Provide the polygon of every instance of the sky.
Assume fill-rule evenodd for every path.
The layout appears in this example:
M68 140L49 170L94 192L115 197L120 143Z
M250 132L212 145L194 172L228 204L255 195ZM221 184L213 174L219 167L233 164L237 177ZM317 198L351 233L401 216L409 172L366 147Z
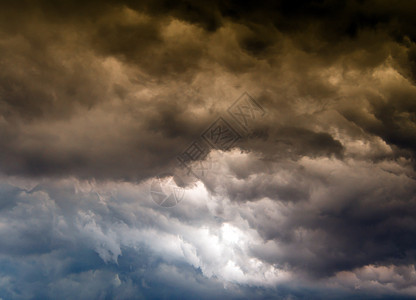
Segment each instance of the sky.
M416 3L409 0L222 1L42 0L0 1L0 299L391 299L416 299Z

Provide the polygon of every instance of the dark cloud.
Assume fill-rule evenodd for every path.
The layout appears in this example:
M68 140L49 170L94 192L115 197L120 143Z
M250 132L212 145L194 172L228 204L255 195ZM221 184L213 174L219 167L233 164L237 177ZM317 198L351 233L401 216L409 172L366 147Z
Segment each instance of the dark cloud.
M3 1L0 5L0 171L1 175L0 196L0 297L7 299L143 299L160 298L301 299L401 298L414 297L415 211L416 96L415 83L416 38L415 5L409 1L331 1L169 1ZM214 151L193 161L192 170L205 172L197 177L178 167L177 156L201 136L219 116L241 137L228 151ZM175 172L183 177L186 197L173 209L158 208L149 195L150 184L157 174ZM250 126L231 116L228 109L246 91L265 112L246 111Z
M2 238L1 257L2 275L13 279L12 283L3 282L2 297L21 299L33 297L48 299L60 294L64 297L95 298L100 294L123 299L156 298L184 293L198 297L253 298L263 299L271 295L283 299L291 295L297 299L307 298L314 294L318 300L326 288L322 280L329 280L336 285L350 284L342 276L346 271L357 275L363 291L354 291L354 286L333 291L342 299L362 295L375 296L373 288L365 286L367 279L379 284L379 289L386 289L393 280L396 288L380 292L377 297L405 295L413 281L414 234L413 207L415 183L403 174L392 174L377 166L352 166L334 161L325 165L322 160L309 159L302 162L304 168L291 177L286 176L294 171L290 166L275 165L278 171L270 172L277 182L274 199L270 193L246 205L230 202L227 197L210 197L203 187L190 190L182 203L173 209L160 209L152 202L147 191L147 184L108 183L104 184L75 180L49 180L28 189L20 187L23 183L3 184L1 203L12 201L14 205L4 206L0 214L0 223L8 225L0 231ZM309 190L307 199L290 205L282 195L284 186L297 185L298 192ZM253 189L248 180L238 189L243 193ZM13 288L16 282L27 292L18 294ZM239 154L239 160L253 160L248 154ZM289 284L290 276L296 276L296 285ZM396 266L388 276L382 268L389 270L391 265ZM365 269L380 266L369 273ZM235 152L228 160L237 157ZM221 285L228 281L226 289Z

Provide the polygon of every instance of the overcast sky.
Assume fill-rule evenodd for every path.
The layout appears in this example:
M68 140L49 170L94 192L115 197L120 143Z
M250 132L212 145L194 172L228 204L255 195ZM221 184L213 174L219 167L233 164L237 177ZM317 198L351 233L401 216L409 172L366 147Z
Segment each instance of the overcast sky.
M0 299L402 299L416 299L416 4L412 1L351 0L282 1L91 1L5 0L0 2Z

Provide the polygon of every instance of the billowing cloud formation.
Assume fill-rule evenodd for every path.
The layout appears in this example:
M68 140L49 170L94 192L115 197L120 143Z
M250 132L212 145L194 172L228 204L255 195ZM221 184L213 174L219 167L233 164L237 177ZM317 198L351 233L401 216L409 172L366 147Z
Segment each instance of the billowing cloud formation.
M392 163L363 164L319 158L303 159L297 164L286 165L274 164L275 169L258 182L259 173L242 181L230 176L223 180L230 191L249 196L258 184L258 201L241 203L235 196L211 195L201 182L187 189L185 199L173 209L163 209L153 203L149 194L150 181L137 185L126 183L110 183L102 184L71 179L37 182L12 179L3 180L1 220L2 228L1 260L3 265L4 298L26 299L31 294L39 298L55 298L58 294L70 298L98 298L102 295L122 298L159 297L165 293L176 295L170 288L178 288L197 297L240 297L241 292L253 298L261 298L276 292L303 298L320 291L334 288L334 294L344 298L352 294L413 295L414 251L413 206L410 202L416 184L407 174L413 172L406 164L399 166ZM237 159L247 166L254 166L255 157L235 151L225 156L230 175L234 173L233 160ZM32 273L34 284L28 285L22 275ZM15 284L24 286L25 295ZM159 291L158 285L166 286Z
M159 298L258 298L307 299L366 297L414 297L415 218L416 88L415 4L399 0L394 6L384 1L265 1L259 2L213 1L209 3L186 1L59 1L36 0L20 2L4 1L0 6L0 170L1 264L0 297L5 299L104 298L124 299ZM220 116L243 137L228 151L214 151L196 160L193 167L205 166L204 175L194 179L178 167L177 157ZM173 209L160 208L152 202L148 187L157 174L174 171L185 179L185 198ZM228 114L228 108L246 91L266 112L255 120L249 134Z

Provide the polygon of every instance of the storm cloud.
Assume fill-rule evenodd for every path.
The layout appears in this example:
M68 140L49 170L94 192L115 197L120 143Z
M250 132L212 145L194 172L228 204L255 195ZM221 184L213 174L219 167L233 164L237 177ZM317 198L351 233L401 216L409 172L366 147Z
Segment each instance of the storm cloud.
M416 151L416 5L409 1L262 1L58 1L37 0L31 1L2 1L0 7L0 296L4 299L184 299L352 299L402 299L415 297L416 211L415 155ZM152 202L152 183L169 173L177 174L184 181L175 183L184 196L176 206L167 208ZM215 125L222 123L234 139L228 148L212 144ZM206 145L205 154L184 162L184 153L196 145ZM236 103L245 99L250 111L236 113Z

